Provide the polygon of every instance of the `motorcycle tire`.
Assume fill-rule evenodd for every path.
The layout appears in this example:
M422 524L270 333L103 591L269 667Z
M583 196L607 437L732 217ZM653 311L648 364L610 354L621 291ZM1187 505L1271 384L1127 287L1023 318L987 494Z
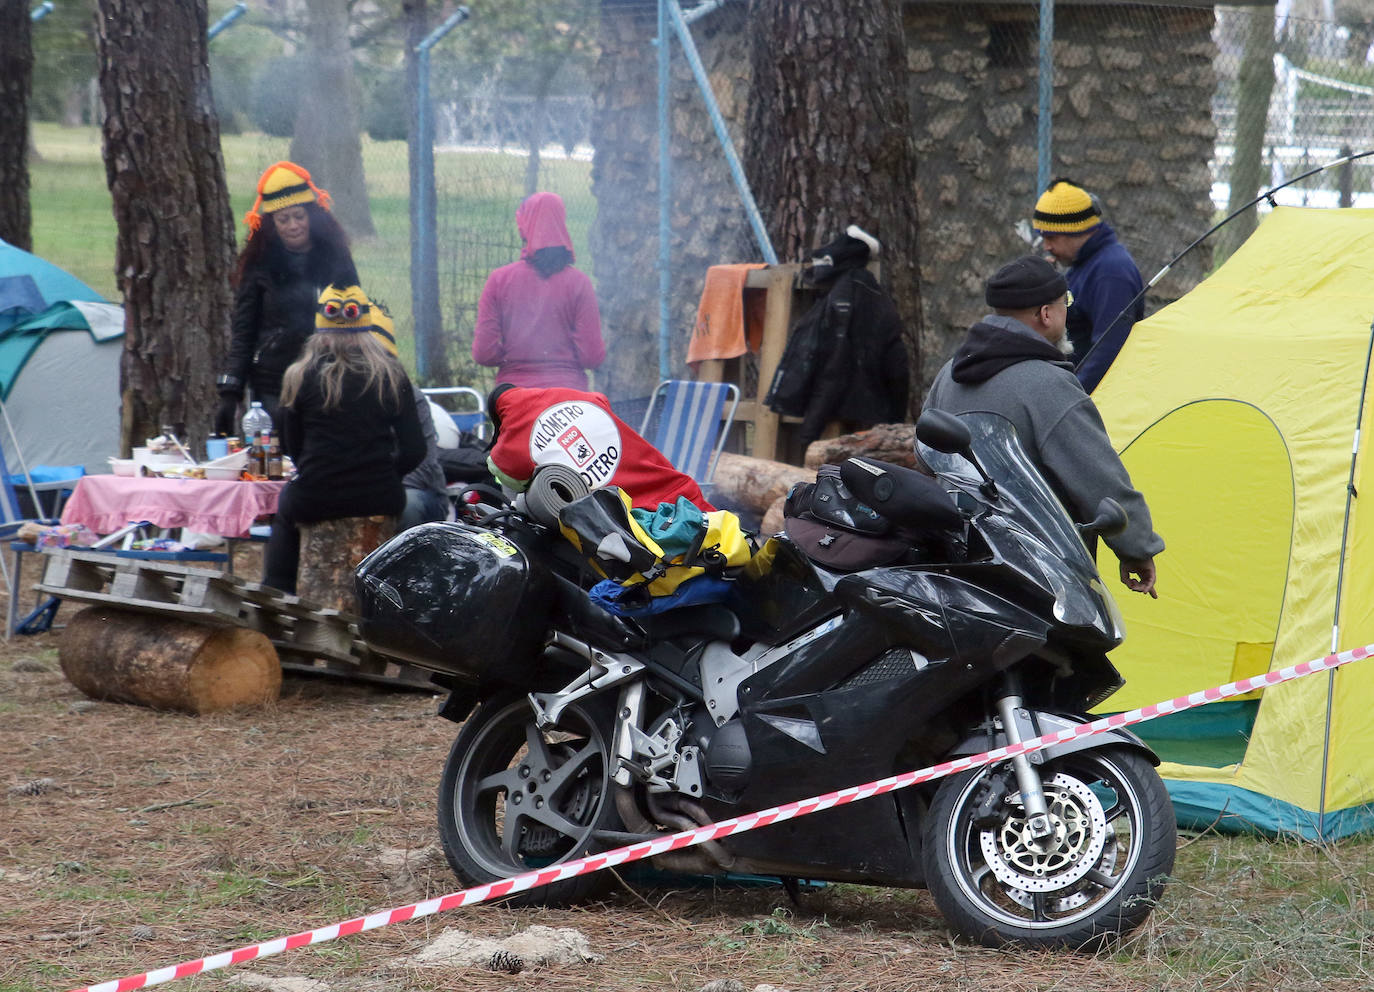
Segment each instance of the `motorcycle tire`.
M1152 910L1173 867L1177 832L1172 805L1162 780L1144 755L1130 748L1112 747L1074 752L1039 766L1054 832L1048 844L1038 844L1029 836L1014 777L1005 763L945 779L933 798L924 828L923 854L928 888L952 929L960 936L994 947L1008 944L1093 951L1141 924Z
M609 705L574 703L564 711L556 728L540 731L526 695L503 693L482 703L462 725L443 770L438 799L438 820L441 842L450 866L465 886L475 886L585 856L610 847L596 839L599 831L620 829L613 798L613 718ZM505 900L508 906L566 906L584 899L600 888L607 878L604 872L584 875L512 895Z

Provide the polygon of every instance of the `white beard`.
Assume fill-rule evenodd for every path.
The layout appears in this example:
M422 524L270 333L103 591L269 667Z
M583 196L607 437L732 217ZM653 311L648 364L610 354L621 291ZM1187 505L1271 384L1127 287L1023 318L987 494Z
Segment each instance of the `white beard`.
M1074 353L1074 347L1066 332L1056 344L1056 347L1061 354L1067 357Z

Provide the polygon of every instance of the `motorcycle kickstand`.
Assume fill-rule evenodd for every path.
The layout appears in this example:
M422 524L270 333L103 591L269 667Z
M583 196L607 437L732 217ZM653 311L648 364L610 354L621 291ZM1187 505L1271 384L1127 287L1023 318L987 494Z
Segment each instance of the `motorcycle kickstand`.
M1021 754L1009 759L1015 773L1030 834L1036 840L1044 840L1050 837L1054 831L1048 811L1043 784L1028 755ZM1009 693L998 698L996 704L1009 745L1019 744L1024 739L1020 732L1017 711L1022 710L1022 697L1018 694Z

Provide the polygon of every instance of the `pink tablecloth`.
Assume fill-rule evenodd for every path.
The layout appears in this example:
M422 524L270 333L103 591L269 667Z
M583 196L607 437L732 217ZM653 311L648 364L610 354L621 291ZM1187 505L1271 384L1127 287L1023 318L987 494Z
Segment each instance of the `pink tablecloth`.
M60 520L65 524L82 524L99 534L113 533L131 522L145 520L163 528L188 528L195 531L231 537L246 536L255 518L274 513L284 481L261 482L129 477L102 474L82 476L64 508Z

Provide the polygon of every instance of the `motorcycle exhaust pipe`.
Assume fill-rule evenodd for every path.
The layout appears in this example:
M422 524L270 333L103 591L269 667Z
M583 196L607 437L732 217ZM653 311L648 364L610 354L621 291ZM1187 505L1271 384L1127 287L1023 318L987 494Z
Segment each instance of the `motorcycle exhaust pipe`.
M717 870L716 864L699 849L670 852L653 857L650 861L665 869L684 873L711 874ZM663 832L644 817L635 800L631 789L618 786L615 790L615 806L623 825L632 833L662 836Z
M707 825L712 822L703 809L699 808L699 818L683 810L681 804L673 803L678 807L677 811L668 808L666 799L655 793L648 793L647 798L650 812L661 822L680 831L690 830ZM699 849L709 855L719 868L729 870L735 864L735 857L727 851L719 841L711 840L698 845Z

